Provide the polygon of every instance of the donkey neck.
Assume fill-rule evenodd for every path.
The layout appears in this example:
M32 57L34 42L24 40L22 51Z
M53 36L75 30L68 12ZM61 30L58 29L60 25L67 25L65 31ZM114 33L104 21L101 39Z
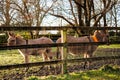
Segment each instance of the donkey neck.
M16 37L16 45L25 45L26 44L26 40L20 37Z

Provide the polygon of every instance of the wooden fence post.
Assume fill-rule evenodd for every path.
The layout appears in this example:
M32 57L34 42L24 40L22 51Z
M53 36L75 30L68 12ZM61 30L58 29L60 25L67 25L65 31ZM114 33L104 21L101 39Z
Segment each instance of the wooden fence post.
M61 50L62 54L62 60L64 61L62 65L62 74L66 74L67 72L67 45L66 47L67 39L67 30L65 29L63 30L61 30L61 42L66 44L62 47L62 52Z

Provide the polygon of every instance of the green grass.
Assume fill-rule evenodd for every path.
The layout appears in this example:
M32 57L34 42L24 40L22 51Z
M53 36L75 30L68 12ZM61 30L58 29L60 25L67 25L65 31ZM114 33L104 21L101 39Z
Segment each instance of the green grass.
M102 56L100 57L105 56L120 56L120 52L117 51L117 49L120 49L120 44L113 44L109 45L100 45L96 51L94 53L95 58L97 56L99 57Z
M81 72L71 73L63 75L59 75L55 76L53 75L45 77L47 76L40 77L34 76L28 78L28 80L120 80L120 76L118 75L120 75L119 71L120 73L120 68L116 67L112 67L108 65L105 66L98 70L93 70Z
M120 44L112 44L108 45L102 45L98 47L100 48L120 48Z
M6 65L13 64L17 64L24 63L24 59L22 55L17 51L19 50L1 50L0 53L0 65ZM31 56L30 54L29 60L30 58L30 62L37 62L42 61L42 60L41 56Z

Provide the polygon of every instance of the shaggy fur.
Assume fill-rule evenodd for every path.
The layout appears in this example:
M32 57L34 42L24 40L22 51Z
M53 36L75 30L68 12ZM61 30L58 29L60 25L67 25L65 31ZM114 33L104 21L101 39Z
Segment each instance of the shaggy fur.
M104 31L98 30L100 31L95 31L93 35L91 36L85 36L76 38L73 36L67 36L67 42L69 43L73 42L71 43L78 42L107 42L108 41L108 37L106 36L108 36L105 31ZM76 56L76 55L83 54L84 54L84 58L88 58L93 56L93 52L97 49L98 45L89 45L85 44L87 45L77 46L68 46L68 53L69 53ZM57 58L60 59L61 59L61 47L58 47L57 54ZM60 38L55 42L57 43L61 43L61 38ZM96 39L98 40L95 40Z
M43 37L36 39L32 39L27 41L20 36L17 36L13 33L8 33L9 36L8 41L8 45L12 46L13 45L19 45L34 44L49 44L54 42L50 39L51 38ZM19 49L19 51L22 55L24 58L26 63L30 62L29 61L29 57L28 59L29 55L42 55L44 61L47 60L49 60L49 56L51 52L52 54L51 49L52 48L32 48L30 49Z

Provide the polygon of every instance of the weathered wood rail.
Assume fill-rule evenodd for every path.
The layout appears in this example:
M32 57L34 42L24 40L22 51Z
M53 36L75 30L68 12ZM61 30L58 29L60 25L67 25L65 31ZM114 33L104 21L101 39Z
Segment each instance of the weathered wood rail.
M4 45L0 45L0 50L4 50L13 49L21 49L32 48L36 48L40 47L38 48L52 47L56 47L69 46L77 46L90 45L108 45L109 46L111 44L120 44L120 41L116 41L118 42L108 42L110 43L106 42L83 42L69 43L59 43L45 44L40 45L42 44L34 44L28 45L30 44L26 45L20 45L10 46Z
M0 66L0 70L4 70L8 69L9 71L9 69L22 68L30 67L39 66L51 65L56 64L63 64L65 60L57 60L53 61L50 61L42 62L28 63L18 64L10 65L6 65ZM90 61L95 61L106 60L119 59L120 59L120 56L110 56L108 57L100 57L86 58L72 59L68 59L66 60L68 64L69 63L75 63L76 61L76 63Z
M23 31L38 30L61 30L74 29L86 30L90 31L88 30L120 30L120 27L83 27L75 26L71 27L65 26L58 27L60 26L21 26L23 27L19 26L0 26L0 31L17 31L15 30L20 31L22 30Z
M28 45L30 44L26 45L20 45L10 46L4 45L0 45L0 50L4 50L15 49L20 49L33 48L39 48L52 47L56 47L69 46L76 46L89 45L102 45L106 44L104 45L116 44L120 44L120 41L116 41L118 42L108 42L110 43L106 42L83 42L69 43L59 43L45 44L34 44Z

